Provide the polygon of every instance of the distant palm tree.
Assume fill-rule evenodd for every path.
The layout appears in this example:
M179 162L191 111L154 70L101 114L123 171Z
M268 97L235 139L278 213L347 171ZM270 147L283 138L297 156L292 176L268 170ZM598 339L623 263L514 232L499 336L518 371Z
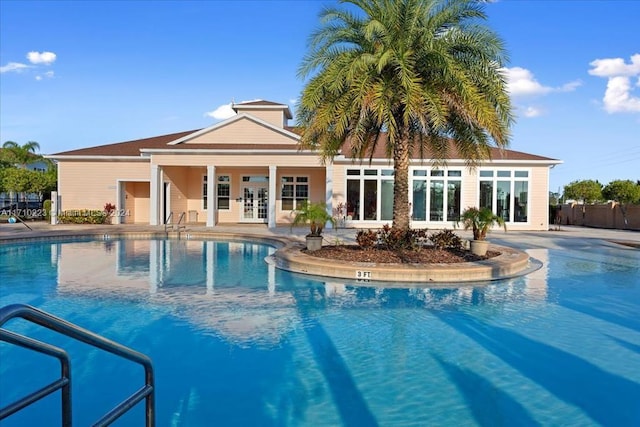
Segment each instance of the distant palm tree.
M39 142L31 141L21 145L13 141L7 141L3 143L2 148L6 151L7 155L2 155L3 163L11 165L13 167L18 167L22 169L27 169L27 165L41 161L46 162L48 171L54 164L48 159L44 160L43 156L37 153L40 149ZM23 202L26 202L27 195L25 191L16 191L16 206L18 206L18 198L21 193ZM22 173L30 173L26 171L19 171ZM0 187L4 187L6 185L1 185Z
M22 145L19 144L13 141L5 141L2 147L10 153L10 156L16 164L24 168L29 164L37 162L42 160L42 156L37 154L40 149L39 143L34 141L30 141Z
M500 71L506 60L503 43L497 35L480 22L486 18L482 4L474 0L341 0L357 9L326 8L321 15L323 25L311 36L309 52L303 61L299 73L302 78L311 77L303 90L298 107L299 124L303 127L301 146L319 151L324 161L331 159L343 150L358 158L372 157L376 145L383 144L394 165L394 189L393 226L405 230L409 228L409 166L412 155L428 156L437 164L443 164L452 154L451 145L470 167L490 157L490 146L507 147L509 138L509 128L513 120L504 74Z

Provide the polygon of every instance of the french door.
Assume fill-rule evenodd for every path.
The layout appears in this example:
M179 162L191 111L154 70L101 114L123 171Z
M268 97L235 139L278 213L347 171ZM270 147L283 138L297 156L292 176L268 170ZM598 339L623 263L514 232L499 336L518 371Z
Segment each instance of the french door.
M243 185L243 199L242 197L243 207L241 211L241 222L253 222L266 223L268 218L268 189L266 185L260 184Z

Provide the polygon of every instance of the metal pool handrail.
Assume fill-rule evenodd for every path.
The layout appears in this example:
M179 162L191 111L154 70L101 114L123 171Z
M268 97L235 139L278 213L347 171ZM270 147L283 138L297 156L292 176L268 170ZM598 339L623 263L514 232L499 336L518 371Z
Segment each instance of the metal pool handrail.
M151 359L145 355L43 311L25 304L14 304L0 308L0 340L58 358L61 364L61 378L12 404L0 409L0 420L26 407L48 395L60 389L62 390L62 426L72 426L71 407L71 373L68 354L60 348L15 333L1 328L8 320L18 317L47 328L61 334L90 345L143 366L145 371L145 385L115 407L96 422L93 426L106 426L112 423L142 400L146 400L146 427L155 426L155 389L153 368Z

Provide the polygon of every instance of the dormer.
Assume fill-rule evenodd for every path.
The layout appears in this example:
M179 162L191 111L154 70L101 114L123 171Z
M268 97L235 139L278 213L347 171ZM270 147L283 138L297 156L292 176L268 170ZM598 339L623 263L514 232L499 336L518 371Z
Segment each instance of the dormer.
M231 105L234 111L239 114L246 113L272 124L280 128L286 127L288 119L292 119L292 114L287 105L263 100L259 100L255 101L250 101Z

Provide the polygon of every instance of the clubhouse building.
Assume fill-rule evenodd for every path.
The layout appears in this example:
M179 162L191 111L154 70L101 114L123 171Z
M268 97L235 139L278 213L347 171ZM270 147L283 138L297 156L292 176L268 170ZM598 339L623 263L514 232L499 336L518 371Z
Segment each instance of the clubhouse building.
M392 160L386 158L383 147L369 160L352 159L346 152L323 164L318 153L299 149L299 133L287 123L293 117L287 105L266 101L254 101L232 105L237 115L207 128L63 152L48 156L58 162L58 210L102 209L107 202L116 205L116 222L163 225L172 213L173 223L183 214L186 222L212 227L222 224L262 223L271 228L291 223L294 209L304 201L327 202L328 210L346 227L375 228L392 222L393 189L394 181ZM409 188L413 227L435 229L452 228L465 208L473 206L489 208L506 220L509 230L548 230L549 169L562 161L536 155L509 150L492 149L492 159L473 169L466 168L464 160L450 154L445 166L437 167L428 159L413 158L409 173Z

